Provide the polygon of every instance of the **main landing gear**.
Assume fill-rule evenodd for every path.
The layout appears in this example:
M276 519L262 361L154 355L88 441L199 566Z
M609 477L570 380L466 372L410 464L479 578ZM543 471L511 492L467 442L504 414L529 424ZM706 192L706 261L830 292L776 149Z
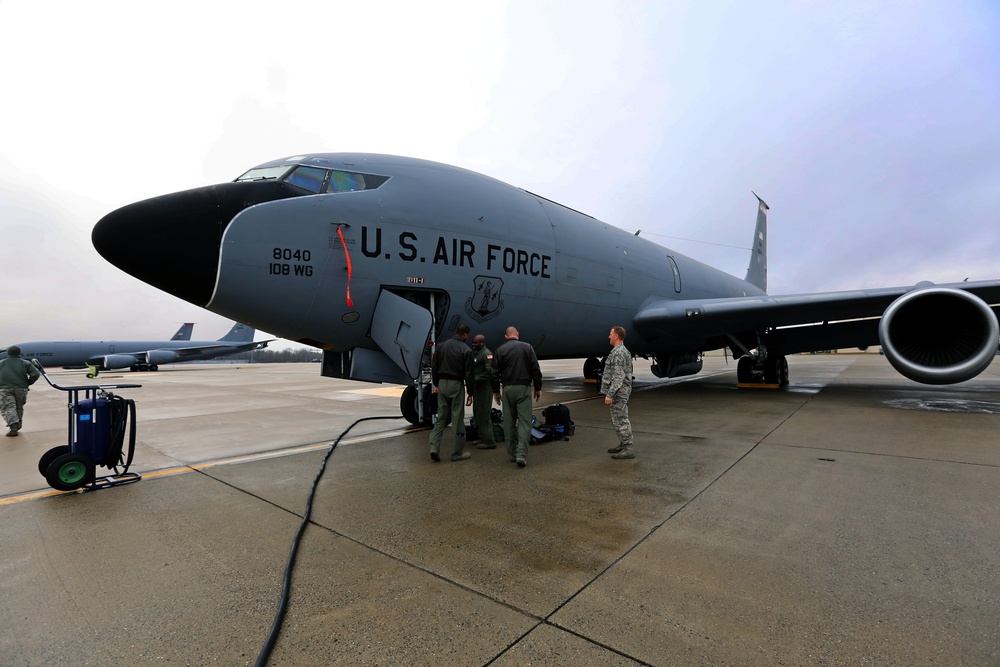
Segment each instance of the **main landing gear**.
M139 364L134 364L129 367L130 372L135 372L158 371L158 364L149 364L141 363Z
M141 364L132 364L129 368L130 372L147 371L158 371L158 364L147 364L143 363ZM86 377L92 379L98 377L99 373L101 369L96 365L89 365Z
M742 384L755 384L784 386L789 383L789 374L786 356L768 356L761 359L754 359L752 355L746 355L739 358L737 364L737 383Z

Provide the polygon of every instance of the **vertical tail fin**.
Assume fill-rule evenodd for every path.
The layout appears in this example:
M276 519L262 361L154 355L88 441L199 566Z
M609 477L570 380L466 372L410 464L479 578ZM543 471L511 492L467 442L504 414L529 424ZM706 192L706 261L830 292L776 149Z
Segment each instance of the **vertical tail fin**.
M191 340L194 323L184 323L176 333L171 337L170 341L187 341Z
M759 203L751 255L745 281L757 287L766 292L767 288L767 214L769 207L760 197L753 193Z
M253 341L255 334L255 329L244 324L240 323L236 323L230 331L223 337L218 340L220 341L233 342L249 342Z

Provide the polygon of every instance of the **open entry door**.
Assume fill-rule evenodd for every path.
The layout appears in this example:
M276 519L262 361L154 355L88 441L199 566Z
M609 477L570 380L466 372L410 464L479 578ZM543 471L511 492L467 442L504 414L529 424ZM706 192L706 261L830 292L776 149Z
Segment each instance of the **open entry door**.
M417 379L420 369L420 362L430 335L433 324L433 317L428 309L384 289L380 295L375 309L371 326L371 337L393 362L411 379Z

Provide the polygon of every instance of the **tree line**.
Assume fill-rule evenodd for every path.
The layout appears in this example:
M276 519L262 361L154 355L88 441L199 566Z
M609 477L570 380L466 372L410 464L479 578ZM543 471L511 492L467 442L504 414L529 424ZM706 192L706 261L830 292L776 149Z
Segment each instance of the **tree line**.
M281 350L274 350L266 348L261 350L255 350L229 355L221 358L227 361L243 361L249 363L299 363L320 362L322 358L322 351L315 348L308 348L295 350L288 348Z

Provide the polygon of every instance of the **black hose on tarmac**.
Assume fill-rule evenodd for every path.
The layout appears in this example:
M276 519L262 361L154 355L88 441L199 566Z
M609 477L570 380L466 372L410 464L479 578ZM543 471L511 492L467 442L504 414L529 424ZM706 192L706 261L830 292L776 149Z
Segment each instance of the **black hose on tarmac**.
M360 418L354 422L338 436L328 450L314 479L300 526L294 538L284 573L284 581L278 609L268 637L257 658L256 667L264 667L267 663L281 629L287 610L289 599L292 575L300 542L309 523L314 499L318 484L324 473L329 459L339 443L357 424L369 420L402 419L398 416L377 416Z
M133 460L136 438L136 409L134 400L108 393L109 406L110 438L105 462L96 462L97 464L114 470L115 474L123 474L127 472ZM129 439L127 455L124 451L125 431L127 424L129 428ZM124 469L119 471L119 466Z

